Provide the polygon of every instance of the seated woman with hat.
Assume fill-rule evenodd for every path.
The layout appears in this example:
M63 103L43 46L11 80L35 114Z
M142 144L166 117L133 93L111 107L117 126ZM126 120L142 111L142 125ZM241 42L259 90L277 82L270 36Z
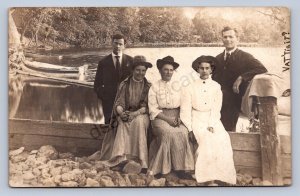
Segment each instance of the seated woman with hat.
M115 137L114 144L112 148L111 157L108 162L111 167L122 166L129 162L133 161L141 166L140 168L148 169L148 159L147 136L147 130L149 126L148 103L148 92L151 85L145 77L147 69L152 67L151 63L147 62L145 56L135 56L133 59L133 64L132 66L133 70L132 75L120 83L113 108L113 115L112 119L115 119L117 123L117 129Z
M175 62L173 57L169 56L157 60L157 67L161 75L161 79L154 83L150 88L148 98L149 99L148 104L150 117L152 128L152 134L155 136L150 145L149 154L149 165L148 174L153 175L160 174L158 176L170 173L171 170L180 171L176 174L182 175L186 171L194 170L194 162L193 155L188 138L188 131L184 125L182 124L179 116L180 104L180 88L175 88L175 85L171 81L174 72L179 66L179 64Z
M236 173L233 160L233 155L230 138L220 119L220 112L222 104L222 93L220 85L211 79L212 67L216 64L216 59L211 56L201 56L192 63L193 69L200 74L200 78L192 83L192 84L183 90L181 102L181 109L180 116L182 121L189 131L189 139L197 141L198 147L196 151L195 176L198 183L208 183L214 186L214 180L234 184L236 183Z

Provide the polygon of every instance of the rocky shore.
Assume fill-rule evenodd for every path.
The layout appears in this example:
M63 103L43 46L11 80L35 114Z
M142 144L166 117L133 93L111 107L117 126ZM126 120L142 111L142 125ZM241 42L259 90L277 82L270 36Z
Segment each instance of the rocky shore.
M9 185L12 187L149 187L198 186L203 186L203 184L199 184L193 179L181 179L173 172L163 177L158 179L140 172L140 168L132 166L128 166L126 172L122 171L113 171L102 162L98 161L93 158L95 155L88 157L76 157L70 153L59 153L53 146L42 146L39 150L26 151L23 147L9 152ZM237 174L237 184L231 186L259 186L263 185L268 186L272 185L262 181L258 178L254 178L247 174Z

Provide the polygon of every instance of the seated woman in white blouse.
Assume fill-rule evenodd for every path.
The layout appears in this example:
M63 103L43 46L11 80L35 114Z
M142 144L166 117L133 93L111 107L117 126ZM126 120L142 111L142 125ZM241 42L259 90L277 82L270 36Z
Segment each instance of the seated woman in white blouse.
M149 157L149 175L163 174L162 175L170 173L171 170L180 171L178 172L179 177L188 177L182 175L187 171L194 170L194 163L193 154L190 147L188 137L188 131L179 118L180 96L180 88L176 88L171 81L173 73L179 66L179 64L175 62L173 57L169 56L157 60L157 67L159 70L162 79L154 83L149 90L148 99L148 104L150 117L154 138L150 144Z
M197 80L188 87L183 90L181 101L181 107L180 116L182 121L189 130L189 135L192 140L196 139L198 146L196 151L195 176L198 183L203 183L207 182L210 184L214 184L214 180L216 180L232 184L236 184L236 173L233 160L233 154L229 135L224 128L222 123L220 120L220 112L222 104L222 93L220 85L216 82L212 80L210 75L212 71L212 67L216 62L215 58L211 56L202 56L193 61L192 68L200 74L200 79Z

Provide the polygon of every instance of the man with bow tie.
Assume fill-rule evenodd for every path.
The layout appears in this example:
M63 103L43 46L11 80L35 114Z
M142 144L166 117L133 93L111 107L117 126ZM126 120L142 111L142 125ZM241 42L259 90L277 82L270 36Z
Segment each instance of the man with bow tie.
M125 48L125 39L123 35L119 34L115 34L112 38L112 53L106 56L99 62L95 78L94 85L94 89L97 94L98 98L102 100L102 106L105 120L105 124L109 124L113 105L117 90L119 83L130 75L132 70L131 67L133 59L131 56L122 53Z
M221 112L221 120L224 126L227 131L236 131L236 124L238 120L241 106L242 98L245 92L248 85L252 79L255 75L260 74L267 72L267 70L261 62L253 57L252 55L237 48L238 40L238 32L236 29L226 26L222 31L222 39L225 49L222 53L216 56L218 62L213 72L212 78L220 84L222 89L223 95L223 100Z

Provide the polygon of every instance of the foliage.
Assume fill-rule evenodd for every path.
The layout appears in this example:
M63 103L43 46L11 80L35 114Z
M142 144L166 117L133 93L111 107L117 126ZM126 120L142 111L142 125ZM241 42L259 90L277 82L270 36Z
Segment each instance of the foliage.
M267 45L277 45L282 43L280 36L283 31L289 30L289 11L283 8L259 8L255 9L215 8L197 8L197 11L192 18L187 17L184 9L173 7L140 8L130 7L122 7L118 8L112 7L99 8L89 7L81 7L67 8L62 7L58 8L14 8L13 16L19 31L22 41L27 40L27 45L40 45L58 47L72 47L95 48L109 45L111 42L111 36L118 31L127 37L127 42L132 45L147 43L216 43L221 42L221 29L227 25L234 25L239 31L240 41L246 43L255 43ZM242 17L231 19L225 16L229 13L239 13Z

